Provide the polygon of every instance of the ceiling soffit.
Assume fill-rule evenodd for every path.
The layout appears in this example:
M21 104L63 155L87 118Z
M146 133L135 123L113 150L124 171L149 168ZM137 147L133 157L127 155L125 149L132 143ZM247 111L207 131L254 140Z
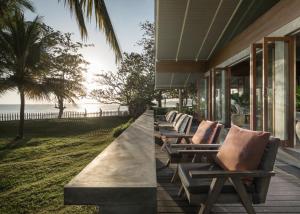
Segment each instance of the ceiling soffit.
M243 0L162 0L156 0L156 60L206 60L213 52L237 10Z

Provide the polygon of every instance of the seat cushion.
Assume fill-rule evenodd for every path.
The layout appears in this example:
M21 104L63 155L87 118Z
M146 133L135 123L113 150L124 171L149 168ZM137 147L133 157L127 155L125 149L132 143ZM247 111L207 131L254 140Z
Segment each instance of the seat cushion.
M192 139L192 143L197 144L211 144L213 140L213 136L215 132L215 130L217 126L217 122L210 121L206 120L203 120L198 127L198 128L194 135Z
M232 125L226 138L223 144L220 148L216 156L216 161L223 169L232 171L243 170L253 170L257 169L259 165L266 146L269 141L270 133L266 132L257 131L253 131L245 129L240 128L234 125Z
M193 194L199 194L203 193L207 194L209 192L212 179L210 178L193 179L189 174L189 171L194 170L212 171L215 170L222 170L219 166L215 164L203 163L188 163L184 164L179 164L178 167L178 174L180 178L182 183L189 192ZM236 193L234 186L233 186L228 180L224 185L221 191L221 193ZM248 193L249 192L253 192L254 190L253 186L252 185L250 186L245 186Z

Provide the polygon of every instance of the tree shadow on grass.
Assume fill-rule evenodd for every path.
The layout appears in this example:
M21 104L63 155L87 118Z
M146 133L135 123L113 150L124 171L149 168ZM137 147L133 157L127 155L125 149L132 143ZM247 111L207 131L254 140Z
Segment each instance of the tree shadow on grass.
M45 120L25 121L24 135L31 138L40 137L64 137L80 135L89 133L93 131L110 131L117 126L126 122L129 120L129 117L106 117L102 118L91 118L69 119L57 119ZM6 122L0 123L0 137L13 138L16 136L16 131L18 127L18 121L12 121L10 122Z
M27 143L30 142L31 138L22 138L24 139L15 140L17 139L8 140L8 141L4 146L0 147L0 162L10 153L16 149L23 147L26 145L27 147Z

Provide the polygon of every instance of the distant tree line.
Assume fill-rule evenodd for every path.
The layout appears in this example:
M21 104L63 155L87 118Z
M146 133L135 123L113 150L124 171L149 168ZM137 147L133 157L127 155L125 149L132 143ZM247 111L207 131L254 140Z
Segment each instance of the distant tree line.
M130 52L132 53L123 52L123 59L120 63L116 72L111 71L107 71L101 74L97 75L97 81L99 88L92 91L90 96L102 103L116 103L128 106L130 115L137 117L144 112L147 107L153 105L152 101L155 99L160 101L162 98L161 92L155 90L155 70L154 27L153 23L147 22L141 24L141 29L144 33L142 39L136 43L142 47L142 52L138 53Z

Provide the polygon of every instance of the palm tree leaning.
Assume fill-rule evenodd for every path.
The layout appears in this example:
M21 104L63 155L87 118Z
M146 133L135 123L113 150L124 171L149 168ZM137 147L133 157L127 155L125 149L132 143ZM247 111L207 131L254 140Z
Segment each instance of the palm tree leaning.
M71 11L75 14L77 22L79 26L82 38L87 38L87 31L85 21L85 17L90 21L94 14L95 17L96 25L100 30L104 32L107 40L114 52L115 52L116 62L120 61L122 58L121 50L120 49L117 38L115 34L114 29L109 16L104 0L57 0L60 2L64 2L65 6L69 5L68 6Z
M10 90L18 90L20 97L20 117L17 140L23 137L24 121L25 97L32 99L40 99L49 98L50 88L44 80L43 77L43 63L42 56L46 54L46 47L44 41L39 17L37 17L31 22L25 22L23 14L17 12L13 17L9 17L4 20L4 24L0 31L0 94Z

